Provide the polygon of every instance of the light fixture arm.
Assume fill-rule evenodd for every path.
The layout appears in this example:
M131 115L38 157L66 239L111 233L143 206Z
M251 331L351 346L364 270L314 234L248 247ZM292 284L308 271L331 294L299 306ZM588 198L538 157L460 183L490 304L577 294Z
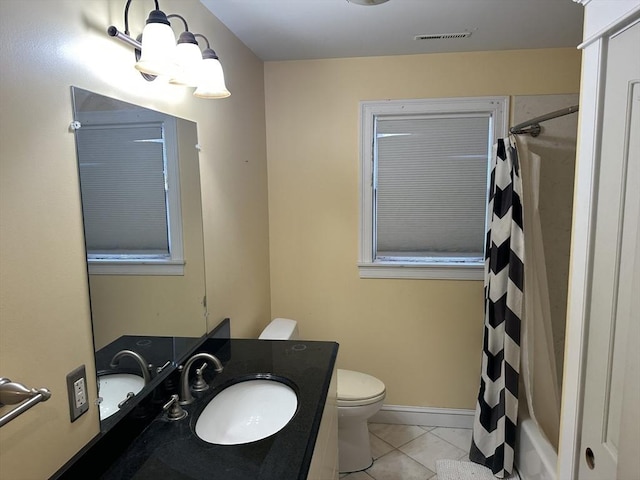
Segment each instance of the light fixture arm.
M204 35L197 33L193 35L195 36L193 37L200 37L204 39L207 45L207 49L210 49L210 45L208 40Z
M125 32L124 32L128 37L130 34L129 30L128 17L128 13L130 5L132 0L127 0L127 2L125 6L124 14ZM155 8L155 10L160 10L158 0L154 0Z
M179 18L184 23L185 31L181 33L178 40L178 44L185 43L189 43L193 44L198 45L194 35L190 32L188 26L187 22L184 17L178 14L171 14L167 15L167 19L175 18Z
M137 50L141 50L141 43L135 39L131 38L129 35L119 31L114 25L108 27L107 31L108 35L118 39L128 44L133 47Z
M200 37L204 39L206 43L207 47L206 48L203 52L203 58L207 59L208 58L212 58L218 60L219 60L219 58L216 53L212 48L211 50L210 44L208 40L204 35L197 33L193 36L196 37Z
M175 18L179 18L184 23L185 31L189 31L189 30L186 19L180 15L178 14L169 14L168 16L167 14L167 19Z

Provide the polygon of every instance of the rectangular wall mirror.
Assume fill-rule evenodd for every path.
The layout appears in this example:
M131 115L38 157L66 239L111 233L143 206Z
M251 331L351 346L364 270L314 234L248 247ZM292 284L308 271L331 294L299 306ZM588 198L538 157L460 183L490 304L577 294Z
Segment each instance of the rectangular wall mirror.
M71 86L78 166L81 191L96 364L98 375L101 427L106 431L124 415L136 396L153 387L175 367L176 363L206 332L206 297L201 195L196 123L118 100Z

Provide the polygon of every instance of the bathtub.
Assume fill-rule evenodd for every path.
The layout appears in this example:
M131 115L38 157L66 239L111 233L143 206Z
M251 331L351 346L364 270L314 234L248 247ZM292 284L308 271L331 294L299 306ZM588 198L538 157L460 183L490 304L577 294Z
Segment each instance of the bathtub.
M517 434L517 439L516 456L515 460L516 468L522 480L556 480L557 452L548 440L539 430L537 425L533 419L528 416L527 412L520 411L520 416Z

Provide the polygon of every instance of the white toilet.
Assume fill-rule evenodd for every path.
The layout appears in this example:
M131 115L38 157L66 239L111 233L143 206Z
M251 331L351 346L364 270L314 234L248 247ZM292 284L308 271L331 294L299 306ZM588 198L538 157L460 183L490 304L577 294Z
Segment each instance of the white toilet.
M349 370L337 369L338 430L339 452L339 469L340 473L359 471L370 467L373 462L371 452L367 420L377 412L382 407L386 392L384 383L378 379L370 375ZM299 338L299 333L296 321L282 318L276 318L264 329L259 338L274 340L294 340Z

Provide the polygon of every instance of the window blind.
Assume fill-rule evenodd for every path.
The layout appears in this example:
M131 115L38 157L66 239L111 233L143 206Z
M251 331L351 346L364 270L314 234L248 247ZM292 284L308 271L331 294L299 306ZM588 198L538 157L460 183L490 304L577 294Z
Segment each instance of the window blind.
M487 114L433 115L376 117L374 155L375 166L374 173L375 200L376 256L483 257L488 161L490 153L491 116Z
M76 131L77 139L78 157L83 160L80 164L80 173L87 254L135 255L169 255L169 248L165 178L165 160L162 124L147 124L143 125L84 127Z

